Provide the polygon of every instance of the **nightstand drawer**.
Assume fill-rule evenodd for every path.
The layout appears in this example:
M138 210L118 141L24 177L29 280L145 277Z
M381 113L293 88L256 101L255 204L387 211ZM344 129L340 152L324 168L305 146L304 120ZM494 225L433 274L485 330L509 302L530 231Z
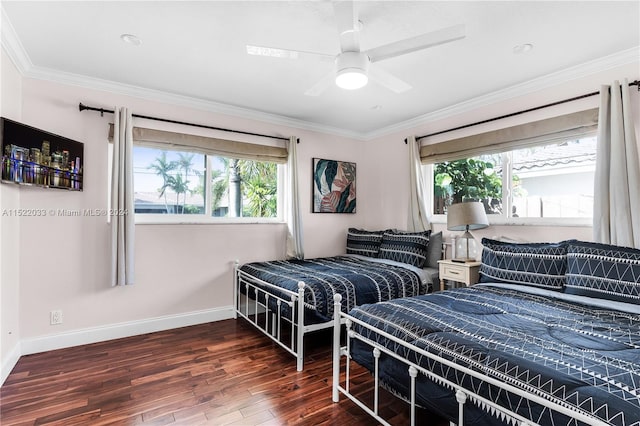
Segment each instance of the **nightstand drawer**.
M441 278L461 282L468 282L470 269L463 266L453 265L443 265L440 271Z

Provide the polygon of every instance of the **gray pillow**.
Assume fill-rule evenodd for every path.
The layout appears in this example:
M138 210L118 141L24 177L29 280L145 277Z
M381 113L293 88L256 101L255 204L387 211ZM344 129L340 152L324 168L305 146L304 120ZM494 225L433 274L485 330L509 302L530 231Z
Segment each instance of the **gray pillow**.
M425 267L438 268L438 260L441 260L442 256L442 250L443 236L442 231L430 234L429 241L427 249L427 256L425 264Z

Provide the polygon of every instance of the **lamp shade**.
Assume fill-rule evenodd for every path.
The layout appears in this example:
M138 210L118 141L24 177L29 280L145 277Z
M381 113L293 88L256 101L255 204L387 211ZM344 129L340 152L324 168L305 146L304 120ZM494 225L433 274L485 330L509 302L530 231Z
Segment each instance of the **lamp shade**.
M480 229L488 227L489 223L484 206L481 202L463 202L454 204L448 207L447 212L447 229L453 231L462 231Z

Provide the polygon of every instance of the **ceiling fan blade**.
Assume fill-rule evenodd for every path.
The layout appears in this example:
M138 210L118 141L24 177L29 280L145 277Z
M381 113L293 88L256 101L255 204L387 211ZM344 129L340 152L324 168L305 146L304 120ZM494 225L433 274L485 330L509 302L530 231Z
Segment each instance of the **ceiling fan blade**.
M246 52L250 55L272 57L290 59L297 59L307 57L329 59L334 60L336 56L322 53L301 51L254 45L246 45Z
M305 95L310 96L318 96L328 89L335 81L335 72L331 71L319 80L316 84L306 91L304 93Z
M409 90L413 87L401 79L394 76L388 72L376 66L372 66L369 70L369 76L372 80L381 85L391 90L396 93L402 93Z
M465 26L462 24L449 27L392 43L374 48L364 52L368 55L372 62L380 61L438 45L461 39L465 37Z
M358 17L355 11L354 2L352 1L338 1L333 3L334 14L336 18L336 23L339 34L341 50L343 52L360 52L359 29Z

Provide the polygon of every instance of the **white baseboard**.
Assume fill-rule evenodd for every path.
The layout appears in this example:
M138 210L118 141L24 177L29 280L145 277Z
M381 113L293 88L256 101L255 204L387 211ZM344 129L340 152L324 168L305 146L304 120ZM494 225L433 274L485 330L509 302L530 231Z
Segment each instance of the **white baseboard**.
M57 334L48 335L25 339L21 341L19 356L76 346L143 334L217 321L234 318L234 310L232 306L218 308L153 318L142 320L119 323L97 327L86 328Z
M2 360L2 364L0 370L0 387L2 385L13 369L17 363L21 355L21 347L20 343L17 343L6 358L7 359Z

